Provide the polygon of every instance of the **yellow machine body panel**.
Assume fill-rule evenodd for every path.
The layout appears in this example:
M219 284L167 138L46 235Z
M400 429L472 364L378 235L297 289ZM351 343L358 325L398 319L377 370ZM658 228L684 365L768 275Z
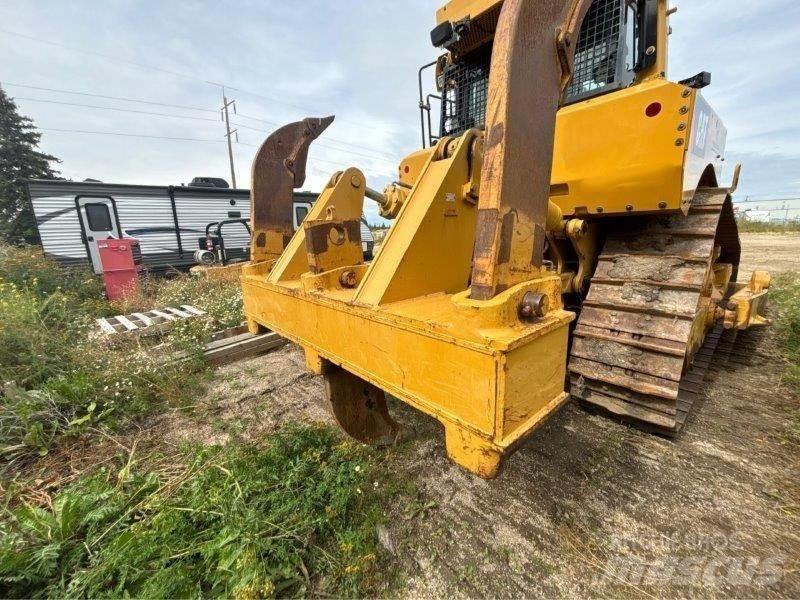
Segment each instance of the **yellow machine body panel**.
M415 200L404 204L397 218L410 226L390 229L379 250L381 260L372 263L354 299L356 303L376 306L442 291L452 293L462 291L468 280L471 268L470 257L474 243L476 211L466 195L470 188L463 183L470 180L471 174L480 172L480 143L473 144L477 133L467 132L460 139L451 141L452 156L439 158L431 153L411 191Z
M581 216L686 210L706 168L717 166L724 146L725 131L715 114L701 101L703 119L696 111L698 92L683 85L660 79L654 79L645 83L563 107L557 115L550 199L560 207L565 215ZM699 125L705 129L703 147L698 147L692 134Z
M501 4L503 0L452 0L436 11L436 19L437 25L446 21L458 21L467 17L474 18L478 17L484 13Z

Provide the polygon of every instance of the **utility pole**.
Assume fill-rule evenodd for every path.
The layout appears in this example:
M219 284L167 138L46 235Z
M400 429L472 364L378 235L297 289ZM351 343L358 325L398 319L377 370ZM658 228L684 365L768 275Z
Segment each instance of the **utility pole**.
M231 136L234 135L238 143L238 128L232 131L230 128L229 113L229 107L233 107L234 114L236 114L236 109L235 100L228 101L223 86L222 90L223 96L223 106L221 109L223 120L225 122L227 143L232 185L234 189L237 187L236 182L235 170L233 157Z

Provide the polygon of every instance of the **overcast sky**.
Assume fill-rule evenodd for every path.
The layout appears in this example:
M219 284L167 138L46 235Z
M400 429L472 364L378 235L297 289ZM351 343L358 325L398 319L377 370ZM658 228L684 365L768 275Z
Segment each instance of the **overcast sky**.
M333 171L355 164L365 170L371 186L379 189L393 177L398 160L421 145L417 105L417 69L437 56L428 39L438 2L434 0L331 0L226 2L127 0L0 0L0 83L43 131L41 149L62 159L61 175L76 180L92 178L114 183L178 184L199 175L230 177L224 131L218 112L224 83L240 114L232 115L241 142L233 146L238 186L249 187L249 166L257 147L275 126L307 116L337 115L336 122L312 148L306 189L318 190ZM672 20L670 78L677 81L705 69L712 72L712 86L703 91L728 127L728 163L745 163L739 195L800 196L800 62L796 45L800 37L800 4L794 0L684 0ZM177 106L163 106L70 94L65 91L127 98ZM55 129L130 134L126 136L51 131ZM107 107L160 115L101 109Z

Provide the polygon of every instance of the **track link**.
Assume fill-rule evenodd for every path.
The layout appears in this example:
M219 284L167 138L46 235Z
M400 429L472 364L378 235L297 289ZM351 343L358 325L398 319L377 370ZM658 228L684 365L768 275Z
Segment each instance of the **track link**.
M662 215L642 218L632 226L630 218L610 228L575 329L569 363L571 394L584 402L650 430L673 436L682 428L700 391L701 384L723 332L720 325L712 326L707 323L707 309L715 261L734 265L734 281L739 260L739 244L728 189L702 187L695 196L688 214Z

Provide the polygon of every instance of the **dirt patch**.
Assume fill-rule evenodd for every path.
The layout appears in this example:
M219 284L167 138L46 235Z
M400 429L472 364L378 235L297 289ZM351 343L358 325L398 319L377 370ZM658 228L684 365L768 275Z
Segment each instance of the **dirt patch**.
M302 421L331 422L324 407L324 381L307 371L302 353L297 346L289 345L264 356L228 365L217 370L205 394L190 411L185 410L173 411L154 418L148 426L164 432L166 439L174 443L197 442L212 444L258 441L287 420Z
M784 272L800 270L800 233L741 233L742 252L740 270L740 281L744 282L748 280L751 272L755 270L769 270L773 275Z
M779 384L783 363L767 332L755 337L745 334L737 347L745 348L744 364L718 366L710 375L705 400L692 415L685 431L675 441L643 433L569 403L511 457L498 480L484 481L465 472L445 457L442 426L396 400L390 403L396 418L416 429L417 437L389 453L387 478L401 478L407 491L390 505L388 523L377 532L394 572L400 572L407 597L635 596L672 595L797 597L800 593L797 559L800 555L798 469L798 447L787 444L782 436L798 401ZM332 422L323 406L323 380L307 373L301 351L292 344L270 355L222 368L191 416L177 411L150 424L171 444L191 439L212 442L259 440L286 419Z
M394 536L406 543L396 544L398 558L408 575L408 595L419 597L613 596L667 596L680 595L795 597L800 593L800 580L796 571L800 554L798 519L800 496L795 479L799 464L797 447L783 444L782 434L798 401L779 385L783 362L769 340L758 338L750 348L749 364L717 367L710 376L706 400L691 417L685 432L673 441L650 435L569 404L511 458L499 479L488 482L470 476L444 458L441 427L411 411L402 411L421 434L403 464L404 477L413 477L419 486L418 504L431 507L411 523L392 518Z

